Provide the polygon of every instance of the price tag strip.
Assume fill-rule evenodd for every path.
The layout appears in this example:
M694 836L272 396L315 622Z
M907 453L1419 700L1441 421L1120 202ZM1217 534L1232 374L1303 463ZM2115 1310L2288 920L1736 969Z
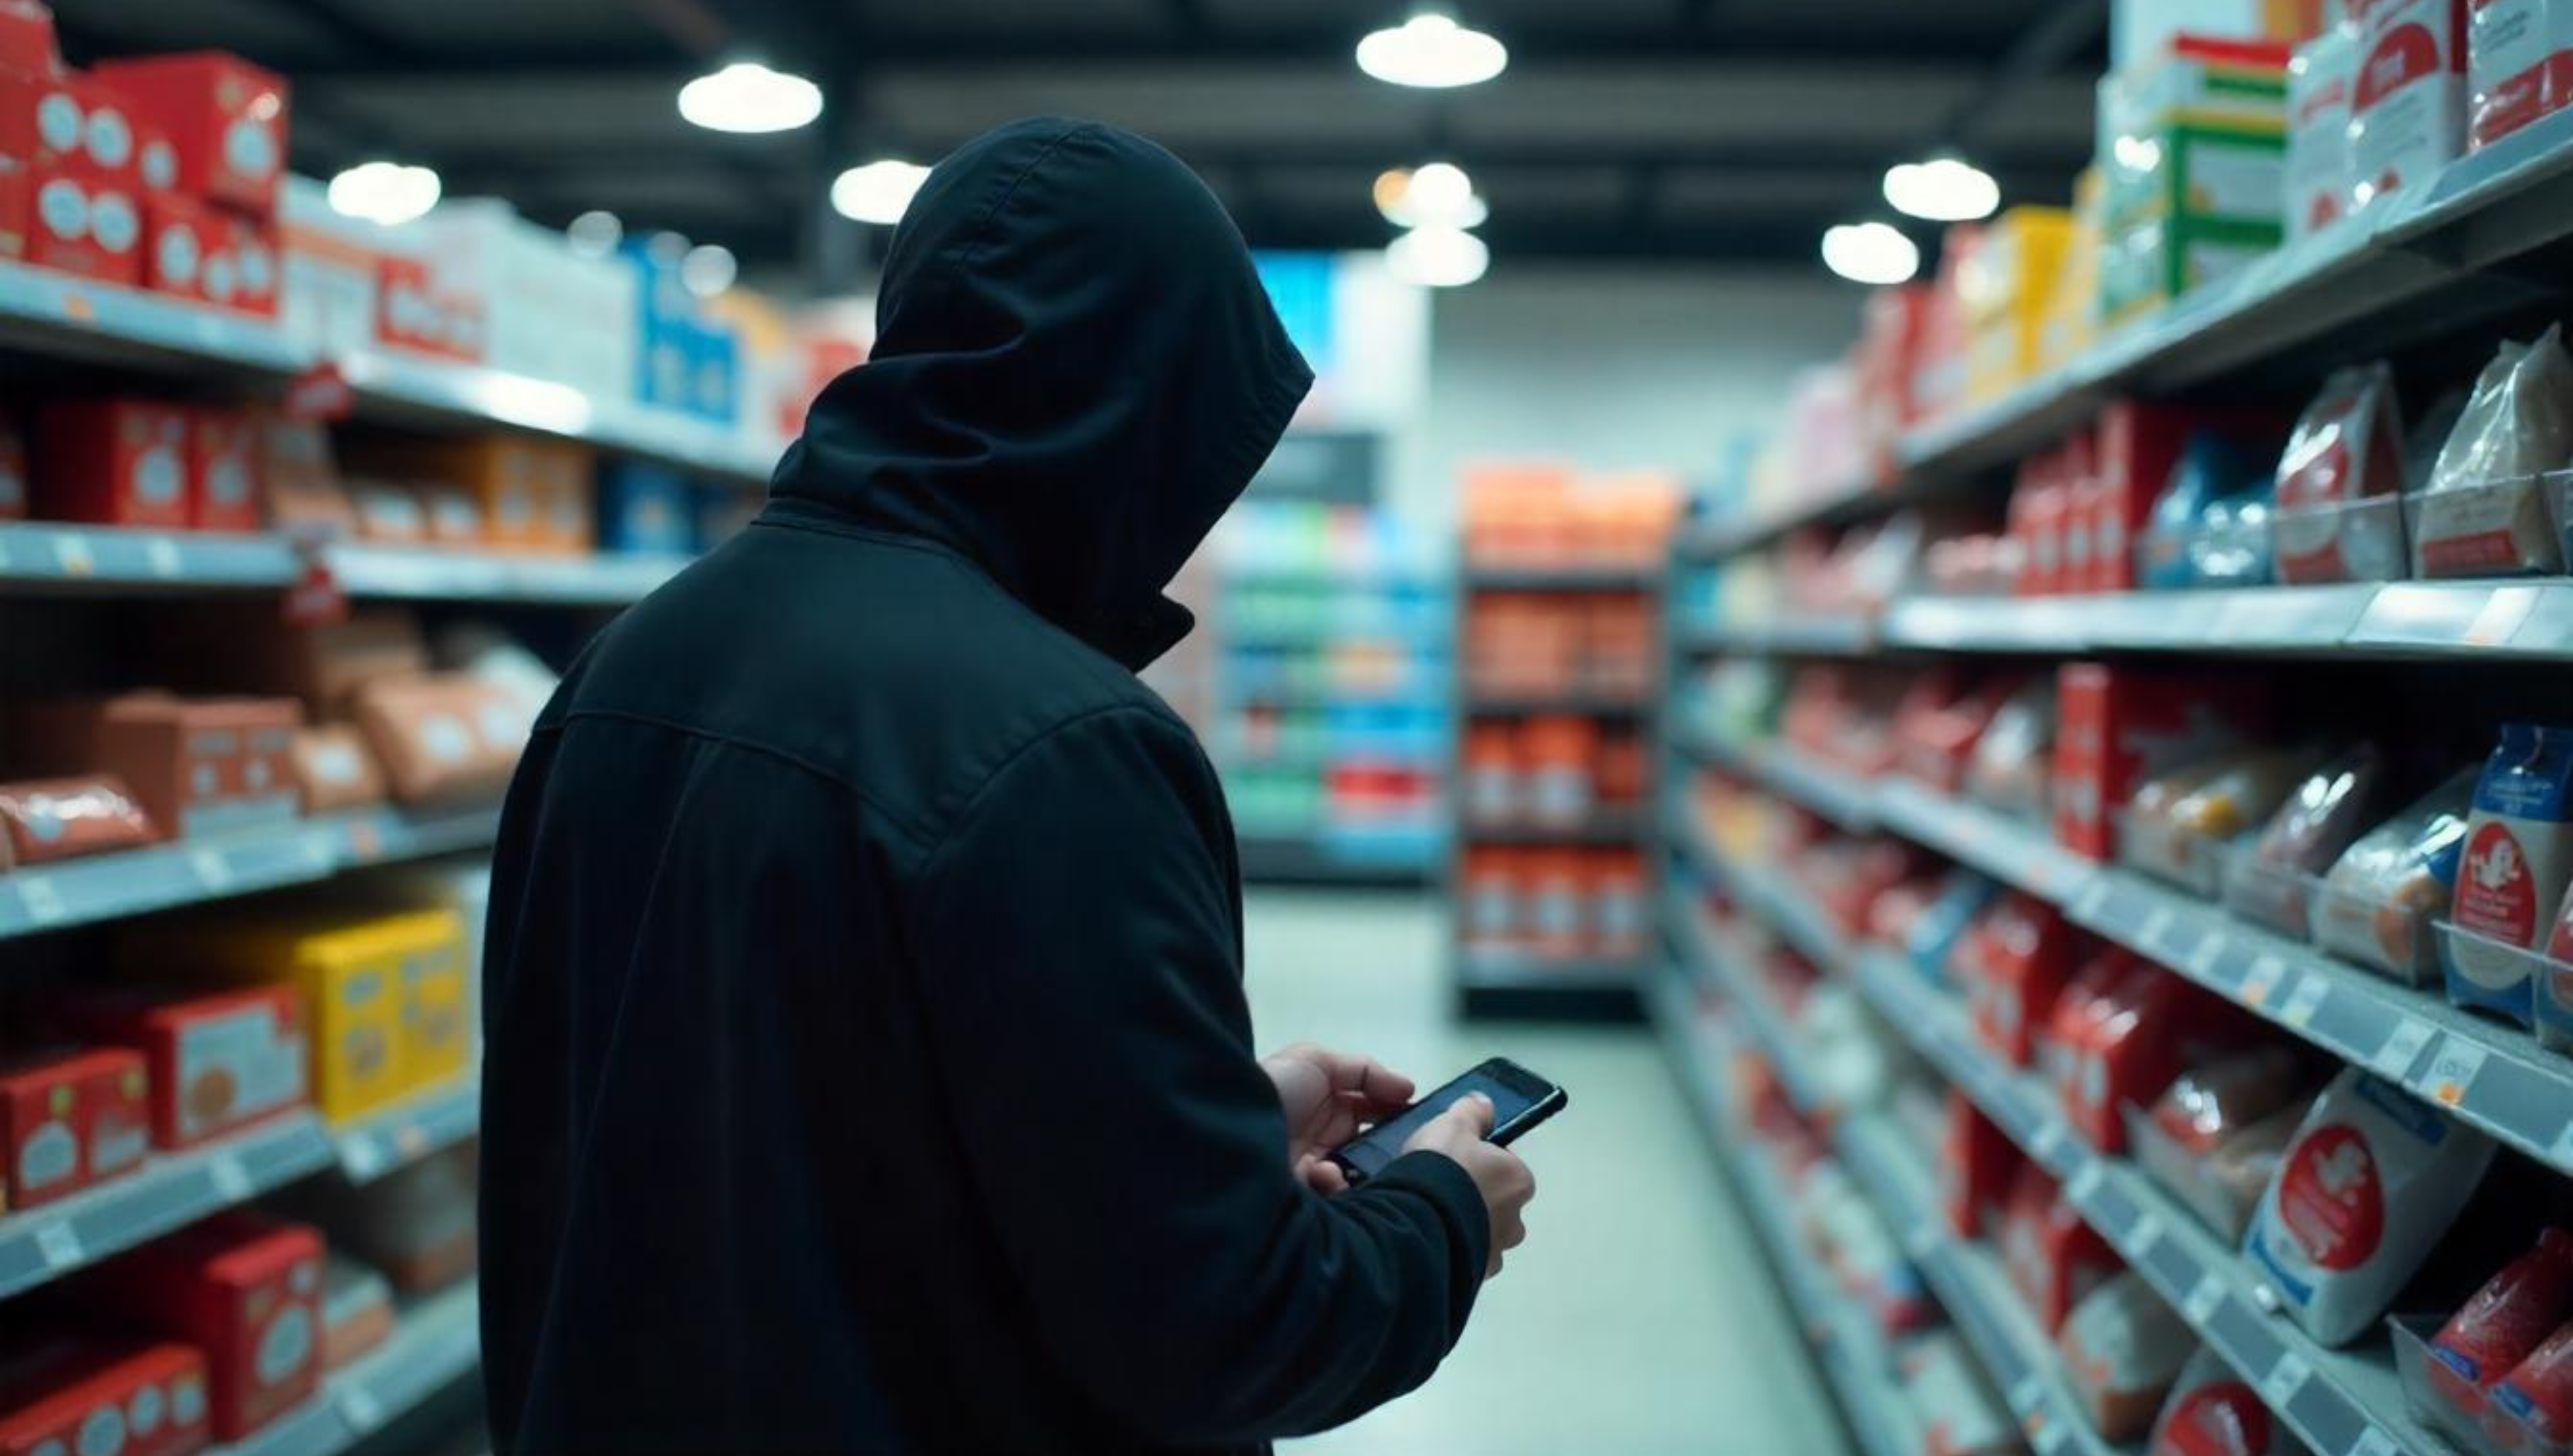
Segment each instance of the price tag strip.
M2369 1059L2369 1065L2379 1076L2400 1082L2406 1079L2412 1066L2437 1036L2435 1029L2421 1019L2406 1016L2397 1024L2380 1047Z
M2256 960L2245 977L2237 993L2241 1004L2256 1010L2264 1008L2286 973L2285 964L2273 956L2263 956Z
M2488 1058L2487 1050L2474 1043L2448 1039L2432 1059L2419 1089L2429 1099L2449 1108L2458 1107L2465 1101Z
M2289 1027L2300 1031L2308 1028L2328 997L2331 985L2326 978L2316 975L2308 975L2299 980L2280 1008L2280 1020Z

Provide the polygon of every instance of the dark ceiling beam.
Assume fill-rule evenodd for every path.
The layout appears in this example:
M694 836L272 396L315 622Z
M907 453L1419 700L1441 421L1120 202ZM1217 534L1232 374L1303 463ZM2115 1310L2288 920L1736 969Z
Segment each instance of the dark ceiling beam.
M733 42L733 27L717 9L701 0L625 0L626 8L683 55L702 58L717 54Z
M410 39L359 18L328 0L257 0L268 9L290 16L326 37L335 49L403 64L420 60L419 49Z
M2110 0L2053 0L2043 8L2045 14L2000 55L1984 85L1952 111L1937 131L1937 141L1946 145L1961 145L2023 88L2059 74L2073 61L2100 42L2110 26Z

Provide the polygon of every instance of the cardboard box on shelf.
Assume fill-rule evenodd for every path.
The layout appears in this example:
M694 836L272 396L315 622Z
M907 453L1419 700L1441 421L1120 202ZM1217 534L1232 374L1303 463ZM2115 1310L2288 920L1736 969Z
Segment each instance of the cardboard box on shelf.
M2094 539L2092 576L2085 590L2107 592L2135 590L2138 585L2135 545L2193 432L2216 431L2254 455L2275 455L2289 422L2272 410L2256 407L2207 407L2121 398L2103 409L2096 432L2090 524Z
M2148 223L2110 238L2104 253L2100 312L2105 324L2113 326L2147 316L2196 291L2218 284L2253 266L2276 251L2284 235L2281 227L2230 225L2179 220Z
M377 258L376 311L372 343L386 348L463 363L483 363L488 345L487 302L479 296L456 293L440 287L431 263L422 258L388 255Z
M205 1355L189 1344L72 1337L24 1329L0 1340L0 1452L10 1456L87 1456L112 1451L117 1456L187 1456L212 1440Z
M0 870L10 862L25 865L141 847L162 837L162 831L113 775L92 774L72 777L0 783Z
M145 199L143 215L145 263L142 284L148 289L197 302L216 303L208 288L208 265L223 254L230 240L230 224L222 214L204 203L182 196L158 196Z
M41 0L0 0L0 67L40 73L61 69L61 63L51 8Z
M128 1048L98 1048L36 1054L0 1061L0 1207L25 1210L139 1167L151 1144L147 1076L142 1057Z
M224 250L209 262L208 290L213 301L252 315L275 319L282 305L283 272L278 229L274 221L231 216L226 219L226 242Z
M59 399L40 406L36 414L34 469L36 511L46 518L94 524L179 529L189 527L191 514L188 485L188 412L182 407L148 399Z
M212 1433L219 1441L240 1441L314 1395L322 1373L323 1239L313 1228L238 1209L207 1219L129 1252L79 1277L77 1288L107 1316L195 1345L207 1359Z
M1959 300L1967 333L1967 395L1978 401L1995 398L2024 382L2038 367L2043 322L2073 234L2073 215L2064 209L2022 206L2007 210L1987 228L1984 245L1959 276Z
M335 1180L314 1180L293 1191L287 1204L325 1229L334 1247L344 1248L384 1273L399 1293L420 1295L448 1285L473 1271L476 1253L474 1225L475 1180L471 1149L458 1147L426 1158L367 1185L354 1186Z
M2350 140L2354 208L2364 208L2391 194L2429 185L2439 171L2463 151L2466 121L2466 0L2376 0L2360 23L2359 55Z
M522 748L529 723L520 703L503 690L465 674L431 674L417 677L376 679L356 689L351 698L353 716L383 766L396 801L409 805L495 797L504 789Z
M10 175L22 179L30 199L24 258L33 265L112 283L139 286L143 278L142 221L138 194L131 183L82 176L57 163L35 165Z
M2113 68L2124 69L2140 64L2165 49L2174 36L2184 34L2295 45L2321 32L2339 7L2335 0L2117 0L2112 9L2111 50Z
M498 369L570 385L597 399L630 398L635 384L638 299L629 267L617 260L583 257L572 250L561 232L529 223L504 201L480 198L444 201L415 228L440 291L457 297L481 299L487 307L490 331L485 363Z
M253 410L258 445L256 476L263 498L263 517L268 527L306 538L328 540L355 534L357 522L353 505L342 486L327 427L315 421L293 419L276 410Z
M284 985L215 992L145 987L82 987L66 992L56 1010L66 1026L88 1040L135 1049L145 1058L154 1143L165 1150L182 1150L308 1103L309 1088L303 1002L293 987Z
M2573 0L2469 0L2468 63L2470 149L2486 146L2573 101L2563 86L2568 74L2573 74Z
M126 108L101 90L94 78L56 67L32 68L0 64L0 154L40 169L61 169L99 181L133 176L133 134ZM94 108L103 113L99 127L91 126ZM94 141L104 146L93 151Z
M394 1333L396 1318L390 1282L378 1271L334 1248L327 1253L323 1324L323 1361L326 1372L337 1370L364 1353L383 1344Z
M283 698L183 698L156 690L48 705L42 711L56 719L53 731L78 734L77 756L63 765L112 774L130 787L137 801L165 832L179 839L291 821L302 812L289 758L293 734L303 718L299 704Z
M348 722L357 690L380 679L418 677L429 669L429 648L418 619L405 609L378 606L360 609L336 623L295 626L272 620L246 642L237 645L225 664L228 675L261 691L282 694L300 700L319 721Z
M456 489L470 499L481 517L481 539L498 547L545 546L552 523L548 510L548 488L569 489L579 469L559 462L560 451L574 447L513 432L497 432L457 438L381 439L352 446L348 454L352 467L374 477Z
M2298 49L2289 68L2289 127L2285 163L2284 223L2289 238L2303 237L2324 229L2350 211L2353 181L2349 136L2358 73L2359 47L2352 33L2334 28Z
M275 213L288 150L290 92L285 78L226 52L203 52L107 60L94 68L98 83L125 96L133 110L167 133L177 155L181 190L265 218Z
M191 526L210 531L257 531L262 523L261 496L258 486L260 455L258 420L247 411L232 407L200 406L188 409L187 448Z
M309 726L297 732L291 756L297 781L309 813L320 814L383 803L387 793L383 778L362 736L349 724L332 723Z
M532 543L545 549L571 553L586 553L595 545L597 522L596 455L588 446L566 441L536 439L533 444L533 478L539 507L532 534Z
M2254 735L2265 717L2265 698L2258 679L2196 674L2124 664L2070 663L2059 670L2054 796L2056 838L2061 845L2095 861L2114 861L2117 847L2116 818L2143 779Z

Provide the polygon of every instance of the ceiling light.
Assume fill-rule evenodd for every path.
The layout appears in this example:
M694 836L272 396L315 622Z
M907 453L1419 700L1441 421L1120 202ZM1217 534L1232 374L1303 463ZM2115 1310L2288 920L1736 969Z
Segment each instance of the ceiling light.
M442 191L439 176L430 168L371 160L336 174L327 189L328 204L338 213L392 227L416 220L433 209Z
M829 197L834 210L858 222L889 226L898 223L929 173L929 168L894 159L883 159L846 170L832 184Z
M1480 279L1488 268L1489 250L1481 240L1461 229L1432 227L1410 230L1393 241L1386 250L1387 265L1398 279L1421 287L1448 288L1466 286Z
M1898 165L1885 174L1884 193L1889 204L1909 216L1935 222L1974 222L1992 216L2000 206L2000 189L1992 175L1956 158L1939 158L1923 163Z
M812 123L824 107L820 87L805 77L776 71L755 62L735 62L685 84L678 93L678 109L683 118L696 126L722 132L753 134L794 130Z
M1488 220L1488 206L1475 194L1469 176L1453 164L1438 162L1407 172L1389 172L1379 177L1374 196L1381 214L1399 227L1470 229Z
M683 287L692 295L699 298L713 298L731 288L738 276L738 263L732 252L720 245L708 244L692 248L683 257L680 267L680 279Z
M1826 232L1821 251L1827 266L1841 277L1857 283L1882 286L1900 284L1915 278L1920 268L1920 251L1910 238L1888 224L1873 222L1863 224L1834 226Z
M1452 88L1478 84L1498 76L1507 65L1507 50L1495 37L1463 27L1446 15L1425 12L1415 15L1400 27L1372 31L1358 43L1355 62L1366 75L1389 84L1425 88Z
M613 253L622 240L623 232L620 220L614 214L601 210L592 210L575 217L565 228L567 242L574 253L586 258L601 259Z

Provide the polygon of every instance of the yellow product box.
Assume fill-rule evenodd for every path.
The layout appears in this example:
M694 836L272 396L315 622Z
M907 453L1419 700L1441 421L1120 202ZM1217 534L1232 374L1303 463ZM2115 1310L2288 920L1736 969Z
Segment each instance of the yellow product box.
M461 921L452 911L434 910L359 919L243 921L181 930L143 941L140 948L163 965L242 983L288 982L302 990L310 1009L309 1037L315 1101L327 1118L338 1121L366 1114L415 1091L459 1075L465 1068L465 985L468 956Z
M2064 209L2023 205L2005 212L1988 227L1983 244L1959 276L1961 312L1967 335L1967 395L1977 403L1999 396L2031 377L2038 367L2043 324L2075 232L2073 213Z

